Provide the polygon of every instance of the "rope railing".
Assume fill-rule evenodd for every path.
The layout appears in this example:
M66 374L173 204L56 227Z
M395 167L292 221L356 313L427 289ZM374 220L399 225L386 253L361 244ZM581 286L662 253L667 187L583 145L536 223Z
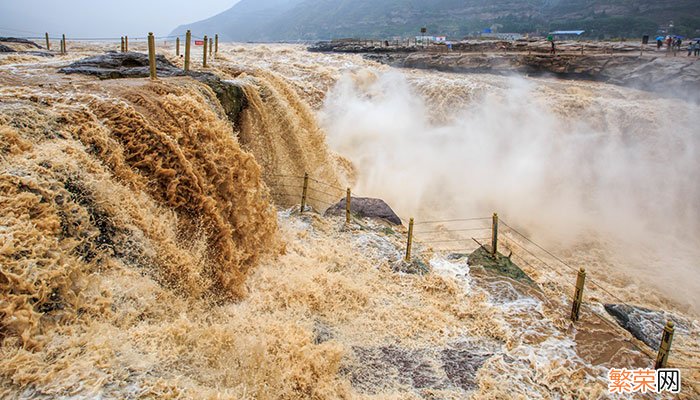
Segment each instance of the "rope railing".
M486 220L490 219L490 217L477 217L473 218L454 219L442 220L424 221L416 222L415 225L435 224L442 223L466 222L471 221Z
M291 188L300 189L303 187L299 185L287 184L283 184L271 183L267 185L274 187L275 188Z
M303 213L307 205L307 202L311 202L320 209L324 208L327 209L338 203L339 198L345 198L348 189L344 190L335 185L323 181L305 174L304 176L291 174L264 174L263 178L267 183L273 197L283 197L289 199L300 199L299 208ZM346 222L350 220L349 207L346 211ZM327 188L338 190L338 193L330 193ZM297 182L292 183L293 179ZM342 190L343 195L339 194ZM289 193L293 191L298 193Z
M210 37L193 35L189 29L184 35L167 35L157 36L150 32L147 36L95 37L67 37L64 33L60 37L52 36L47 32L44 33L0 27L0 36L5 36L4 32L9 32L9 36L22 39L42 41L45 49L51 51L51 41L59 41L58 50L59 54L67 54L68 42L99 42L120 43L120 49L122 53L129 52L129 44L146 42L148 47L150 74L151 79L157 79L157 68L155 68L156 41L163 41L169 50L168 41L171 40L175 42L175 55L180 57L181 38L184 38L184 69L186 73L190 71L191 55L192 51L191 40L195 40L194 47L202 45L202 52L194 51L197 55L202 54L202 68L207 68L207 60L214 60L218 55L219 34Z
M638 351L648 356L655 361L654 368L663 368L665 367L692 370L696 367L690 367L679 364L671 363L667 361L670 350L670 344L675 330L668 320L665 327L660 326L663 330L662 340L657 354L645 343L633 337L623 339ZM536 242L512 227L505 222L499 222L504 225L507 229L516 234L530 244L570 270L575 271L577 269ZM587 303L582 303L580 295L578 298L578 307L587 309L589 313L618 333L622 334L624 328L605 317L599 314L599 312ZM514 245L521 249L530 256L537 260L551 271L560 274L559 270L536 255L522 244L509 235L503 232L501 235L508 239L507 245ZM633 308L630 304L604 287L599 283L592 279L586 281L609 296L620 304ZM518 254L510 253L525 263L531 268L535 269L537 268ZM583 281L577 281L577 296L579 291L583 289ZM574 312L572 309L572 318L575 322L578 318L578 310L574 319ZM575 295L574 302L574 309L576 309L577 299ZM583 271L579 272L579 279ZM700 371L700 366L696 368Z
M468 252L472 252L478 248L480 246L476 245L474 247L466 248L459 248L439 249L432 249L435 251L447 253L457 253Z
M558 272L555 268L550 265L542 260L517 242L513 241L508 244L514 244L544 265L548 267L550 271L554 272ZM600 315L591 307L587 307L590 313L615 330L623 329L620 326L613 323L607 319ZM534 270L538 270L535 266L527 260L518 254L514 252L511 255L527 265L529 267ZM632 341L629 341L637 350L645 354L649 355L647 350L641 347L636 343ZM505 233L504 236L509 237ZM620 300L622 303L627 304L625 303Z
M505 222L501 220L500 223L507 227L508 229L524 239L567 268L573 271L578 271L578 269L570 265L537 243L509 225ZM629 306L625 301L608 290L592 279L588 279L587 281L600 290L619 302ZM509 239L514 244L522 249L542 263L544 265L550 268L554 271L557 269L547 263L520 244L511 237L504 233L503 235Z
M335 197L338 195L336 194L332 194L312 187L310 187L307 189L315 192L319 194L327 195L328 196Z
M308 200L324 206L332 206L337 203L319 198L325 196L336 198L344 195L346 190L338 186L307 175L303 176L286 174L270 174L265 176L284 180L293 179L304 180L304 185L273 182L268 183L272 190L270 194L274 196L301 199L302 205ZM483 231L495 228L483 227L471 227L455 229L434 229L412 232L412 226L429 226L441 224L449 224L480 221L488 221L492 217L473 217L465 218L419 221L414 223L412 218L410 234L429 235L427 239L420 242L427 245L468 242L470 238L444 238L439 236L461 233ZM499 234L507 240L506 245L515 246L553 272L561 274L560 270L526 247L522 241L533 246L569 270L575 272L579 270L554 254L501 219L500 223L507 229ZM124 40L124 37L52 37L47 34L40 37L41 33L4 28L0 28L0 32L14 32L35 35L21 37L25 39L40 40L45 39L49 40L94 41L115 41ZM631 307L628 303L592 279L588 279L589 283L621 304ZM592 307L587 307L590 313L605 323L617 329L621 328L599 314ZM511 255L522 261L529 267L536 270L536 266L521 255L512 251ZM441 252L461 252L474 250L473 246L469 248L432 249ZM149 37L161 40L166 39L182 38L187 35L178 35L156 36L152 35ZM486 247L479 241L486 241L493 238L471 238L478 247ZM129 41L137 41L149 39L145 36L128 37ZM278 191L278 190L290 189L303 191L303 193L296 194ZM630 342L641 352L648 353L634 342ZM205 37L190 35L192 39L203 40ZM407 253L407 262L410 254L410 235ZM329 189L339 191L339 193L329 193ZM521 240L517 240L513 235L517 235ZM323 189L314 186L319 184ZM350 209L348 205L348 215Z
M335 189L342 191L345 191L346 189L341 188L337 186L324 182L314 178L311 178L310 176L309 180L322 185Z
M480 227L476 228L472 228L458 229L450 230L444 229L444 230L422 231L416 231L413 233L418 234L426 234L447 233L465 232L480 231L485 230L489 230L492 228L486 227Z
M480 248L487 248L482 242L491 240L491 247L488 251L496 258L498 239L501 238L510 252L507 258L514 257L535 271L539 268L527 258L536 259L536 264L560 276L562 275L561 268L557 268L554 264L545 260L543 256L538 255L535 251L540 251L570 271L579 272L571 315L573 323L578 320L583 301L583 286L586 279L586 274L583 268L577 269L541 245L497 217L494 213L490 238L471 238ZM447 252L473 251L475 249L440 249L439 244L463 242L467 239L448 238L460 232L472 232L488 230L488 227L469 227L456 229L432 229L414 232L418 234L428 234L427 240L422 240L418 242L427 245L434 251ZM410 218L405 261L410 262L411 248L413 237L413 225L443 224L457 222L479 221L492 219L488 217L465 218L415 222ZM673 326L667 323L656 360L655 368L667 366L667 358L673 333ZM585 303L585 309L592 315L599 319L617 332L621 334L624 328L599 314L596 309ZM636 350L653 358L653 352L645 346L646 344L636 339L628 338L623 339L632 345ZM621 304L631 307L628 303L594 280L590 279L589 283ZM499 224L505 227L504 231L499 232ZM534 246L534 250L526 246ZM514 235L522 239L517 240ZM434 248L430 245L438 245Z
M71 37L67 36L65 39L78 42L81 41L119 41L122 37ZM16 38L31 40L44 40L47 36L21 36ZM156 40L161 39L184 38L184 35L177 35L173 36L154 36ZM146 40L149 38L146 36L129 36L130 41ZM49 39L54 40L61 40L63 37L57 37L49 36ZM201 37L196 39L202 39Z

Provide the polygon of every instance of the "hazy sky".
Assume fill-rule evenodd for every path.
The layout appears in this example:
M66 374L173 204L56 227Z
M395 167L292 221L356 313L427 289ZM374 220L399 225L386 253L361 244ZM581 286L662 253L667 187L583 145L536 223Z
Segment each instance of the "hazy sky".
M118 37L125 35L135 37L144 36L151 31L158 35L166 35L179 25L197 21L216 14L229 8L239 0L103 0L0 0L0 36L27 36L42 35L47 31L52 35L64 34L74 37Z

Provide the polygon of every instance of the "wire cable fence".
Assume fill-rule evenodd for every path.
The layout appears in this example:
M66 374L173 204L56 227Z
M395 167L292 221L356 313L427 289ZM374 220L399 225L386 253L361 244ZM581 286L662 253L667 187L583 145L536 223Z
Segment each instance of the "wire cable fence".
M266 181L272 195L277 198L284 198L288 200L295 199L299 199L293 204L308 204L309 201L321 211L324 211L333 206L345 198L346 190L334 185L309 176L305 176L289 174L266 174L263 179ZM338 193L331 193L333 191Z
M430 245L434 251L454 253L471 252L479 248L487 248L484 244L493 239L494 232L510 252L508 258L514 257L529 268L535 271L543 267L558 276L563 277L562 269L557 267L553 264L558 264L571 271L578 274L579 270L505 222L496 218L494 226L460 227L456 229L448 229L443 227L439 229L416 230L417 235L425 235L426 239L416 241L422 244ZM590 303L581 302L581 307L587 315L591 315L607 326L633 348L640 353L649 357L653 363L656 356L653 349L633 336L629 337L629 332L615 322L604 316ZM471 238L477 246L460 248L440 248L446 244L465 242L465 238L453 238L444 236L449 235L484 232L491 229L491 237ZM466 218L416 222L415 225L448 224L458 222L462 223L466 222L490 220L488 216L487 217ZM585 281L619 303L629 307L633 307L621 298L591 278ZM689 369L695 368L673 363L674 368ZM549 256L554 262L546 261L544 255ZM498 224L506 229L498 231ZM539 251L545 255L535 254Z
M502 220L498 222L509 230L544 253L559 263L559 264L572 271L577 272L577 268L572 266L545 248L511 226ZM529 250L523 245L519 243L511 236L504 232L503 236L507 238L514 244L536 259L554 272L559 273L559 271L553 266L546 262ZM620 303L629 306L625 301L592 279L587 278L586 282L589 283Z
M86 37L68 36L64 34L58 35L51 35L47 32L43 33L6 27L0 27L0 37L8 37L33 41L36 45L49 51L53 50L66 55L69 42L78 43L90 42L115 43L118 47L121 42L121 53L130 52L129 45L137 45L142 50L144 43L155 55L156 42L161 40L166 49L172 49L169 41L175 42L175 53L180 57L180 43L184 44L185 56L185 71L189 70L189 53L202 54L196 48L201 46L203 51L207 53L207 42L209 42L209 60L213 61L218 55L219 34L215 34L209 37L197 35L191 33L174 35L153 35L143 36L139 35L114 37ZM194 41L192 50L186 43L189 34L189 39ZM203 60L203 67L206 68L207 58L205 53ZM59 42L56 47L52 46L52 42ZM154 44L150 43L151 38Z
M502 220L498 222L506 228L506 232L499 232L499 237L505 237L507 240L506 244L516 247L528 256L538 261L538 263L559 276L563 276L560 268L557 268L550 263L546 262L543 258L535 254L535 251L529 249L525 246L528 244L550 257L560 265L573 272L579 271L577 269L541 245L525 235ZM658 356L654 353L654 349L635 337L626 337L629 332L617 323L602 315L590 303L582 302L582 308L597 319L619 334L623 336L623 340L641 353L646 355L653 360ZM586 283L591 285L607 295L618 303L632 308L633 306L592 278L586 278ZM690 370L700 370L700 367L687 366L680 364L670 363L668 367ZM511 254L523 262L531 268L536 269L534 265L519 254L512 252ZM508 230L521 239L520 241L516 240L511 234L507 233ZM660 329L664 328L658 324L655 324Z

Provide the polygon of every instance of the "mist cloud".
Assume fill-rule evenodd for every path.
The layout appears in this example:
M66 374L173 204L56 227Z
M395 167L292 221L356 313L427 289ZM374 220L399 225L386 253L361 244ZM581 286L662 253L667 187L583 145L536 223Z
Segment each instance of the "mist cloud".
M478 76L439 78L427 74L409 77L396 71L377 75L363 69L344 76L328 96L320 117L332 148L353 160L360 173L356 192L384 197L403 215L423 218L488 216L493 212L524 228L538 240L560 248L588 241L601 241L616 249L618 259L634 266L630 273L653 272L656 285L673 283L677 300L686 302L700 289L696 271L699 238L700 166L697 120L699 105L655 97L644 92L593 83L566 83L527 79ZM449 96L453 85L482 88L472 95L431 110L435 97ZM659 261L672 255L673 263Z

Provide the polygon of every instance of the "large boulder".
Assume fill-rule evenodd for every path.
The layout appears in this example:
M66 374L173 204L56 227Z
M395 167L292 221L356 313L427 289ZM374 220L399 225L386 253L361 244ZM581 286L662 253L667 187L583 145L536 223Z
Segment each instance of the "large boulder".
M661 339L663 329L669 319L675 323L675 331L688 332L690 323L688 320L670 314L663 311L657 311L641 307L622 304L605 304L604 307L607 312L615 318L619 325L628 331L636 338L643 342L653 349L658 350Z
M380 199L373 198L351 197L351 213L363 218L368 218L381 219L389 222L395 225L401 225L402 221L389 206L387 203ZM346 211L346 199L342 199L326 211L324 215L344 215Z
M149 76L149 59L147 54L132 52L121 53L117 52L109 52L105 54L86 58L75 62L66 67L60 69L59 72L69 74L78 74L93 75L103 79L133 78ZM178 68L170 62L162 55L156 55L156 68L158 76L178 76L185 75L184 70Z

